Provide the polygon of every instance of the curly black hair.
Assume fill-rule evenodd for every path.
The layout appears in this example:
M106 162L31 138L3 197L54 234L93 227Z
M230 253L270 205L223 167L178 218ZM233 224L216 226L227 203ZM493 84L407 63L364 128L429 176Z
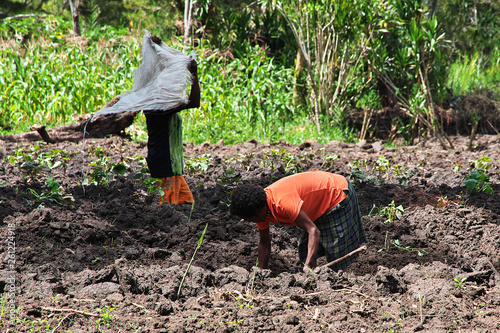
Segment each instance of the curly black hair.
M243 184L238 186L233 190L231 198L230 210L231 214L238 216L242 218L247 218L252 217L256 215L256 211L264 207L267 203L266 194L263 188L259 186L251 184Z

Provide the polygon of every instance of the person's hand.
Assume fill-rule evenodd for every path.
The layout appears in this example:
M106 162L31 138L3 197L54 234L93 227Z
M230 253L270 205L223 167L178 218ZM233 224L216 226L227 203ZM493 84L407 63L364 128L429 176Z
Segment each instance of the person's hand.
M159 45L161 45L162 41L159 37L155 36L151 36L151 40L155 43Z
M193 59L189 62L188 66L188 70L192 73L197 73L197 63L195 59Z
M314 274L314 270L310 267L308 265L304 265L303 268L303 272L306 273L310 274Z

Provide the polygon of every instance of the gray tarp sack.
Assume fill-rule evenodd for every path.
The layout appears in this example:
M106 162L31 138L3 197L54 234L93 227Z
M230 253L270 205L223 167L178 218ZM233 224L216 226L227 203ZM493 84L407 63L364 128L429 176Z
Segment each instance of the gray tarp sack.
M187 86L191 84L191 75L187 68L194 55L187 55L180 51L169 47L162 41L160 46L152 41L150 32L146 30L143 38L142 63L134 72L134 80L132 89L121 95L119 101L110 107L104 108L95 113L91 119L94 120L98 115L117 113L129 111L141 111L145 110L159 112L172 109L187 103L186 90Z

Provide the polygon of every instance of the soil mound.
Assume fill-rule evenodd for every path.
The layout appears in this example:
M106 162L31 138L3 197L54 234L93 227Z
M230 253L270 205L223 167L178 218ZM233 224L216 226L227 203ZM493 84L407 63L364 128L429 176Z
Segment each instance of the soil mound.
M479 135L472 150L468 149L469 137L451 136L455 149L444 151L435 140L427 140L424 146L385 148L379 143L356 145L333 141L324 146L314 142L292 145L284 143L263 144L253 140L232 146L217 144L185 145L187 180L195 196L195 205L160 205L157 195L148 192L144 170L145 144L116 137L88 140L84 145L68 142L36 146L20 143L0 142L0 173L1 265L0 292L4 294L0 324L2 332L25 332L39 330L55 332L254 332L261 331L284 332L447 332L451 331L490 332L500 329L500 256L500 135ZM343 174L356 186L368 240L368 248L354 264L339 273L326 269L315 275L303 273L296 253L300 229L271 226L272 254L269 270L256 270L258 231L256 226L229 215L228 204L232 188L241 181L265 186L288 174L314 169ZM484 168L487 179L475 193L470 193L464 182L475 168ZM17 311L14 321L10 321L8 304L14 298Z

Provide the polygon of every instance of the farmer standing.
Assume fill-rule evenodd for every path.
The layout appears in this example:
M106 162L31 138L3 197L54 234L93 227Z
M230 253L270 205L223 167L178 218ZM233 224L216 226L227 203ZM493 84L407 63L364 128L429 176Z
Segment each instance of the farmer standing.
M184 166L183 155L182 132L182 120L179 111L200 106L200 90L197 72L197 64L194 59L187 65L192 78L190 95L186 103L171 110L161 110L161 112L149 111L145 111L146 122L148 134L148 152L147 161L149 170L152 177L160 179L159 187L163 190L163 195L160 195L160 203L167 202L174 204L191 203L194 201L192 193L183 176ZM161 39L152 35L151 40L160 46Z
M193 56L167 46L159 37L153 36L146 30L143 38L142 63L135 71L133 85L131 89L120 96L119 100L112 106L103 108L92 116L91 121L100 115L117 113L129 111L136 112L143 111L145 115L148 133L148 151L147 162L152 177L160 179L159 187L165 192L159 197L162 203L166 201L173 204L190 203L194 201L193 196L183 176L183 166L182 123L179 111L200 106L200 90L197 73L197 64ZM191 88L189 99L186 96L186 87L190 82Z
M230 212L250 222L255 222L259 228L260 238L258 249L258 267L267 268L271 250L271 239L269 229L270 223L286 226L297 226L304 231L299 244L299 259L304 265L303 271L307 272L316 267L316 258L325 255L328 262L340 258L358 248L362 243L366 242L366 237L362 222L355 190L351 183L343 176L321 171L310 171L282 178L264 189L260 186L248 184L240 185L233 190L231 199ZM359 255L355 255L336 265L330 267L334 270L343 269L356 260Z

